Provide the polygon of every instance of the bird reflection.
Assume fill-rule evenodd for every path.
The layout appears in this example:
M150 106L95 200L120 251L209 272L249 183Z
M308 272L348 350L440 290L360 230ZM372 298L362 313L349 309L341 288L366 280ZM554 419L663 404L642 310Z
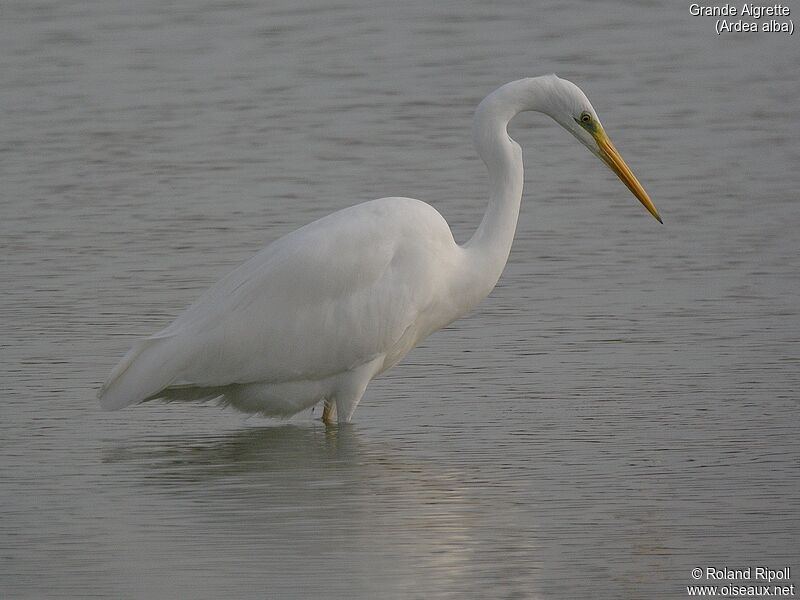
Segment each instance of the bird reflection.
M214 479L234 474L253 473L278 474L313 465L320 467L325 464L343 466L355 460L359 453L359 437L353 425L338 427L284 425L249 427L220 435L174 436L160 439L149 437L141 439L135 444L108 449L104 457L104 463L138 463L142 466L147 465L145 476L149 479L169 481L175 479L180 481Z
M380 590L413 584L417 590L440 588L468 591L478 584L507 591L506 597L536 597L531 571L497 564L497 569L487 567L486 557L501 552L517 567L528 565L537 552L526 532L518 528L514 513L487 511L487 502L492 504L494 491L483 484L472 487L466 483L476 476L466 466L417 455L407 442L387 442L385 431L374 442L367 431L352 425L335 427L285 425L277 427L253 427L210 438L205 435L141 439L134 444L109 450L104 461L112 463L115 474L128 473L130 488L124 511L131 520L152 524L156 518L159 530L187 538L185 543L211 548L222 543L227 550L226 560L269 564L270 579L278 585L296 585L301 578L309 595L319 596L331 591L315 587L336 581L343 567L366 587L361 596L380 597ZM296 557L303 557L302 565L312 564L318 578L310 582L300 577Z

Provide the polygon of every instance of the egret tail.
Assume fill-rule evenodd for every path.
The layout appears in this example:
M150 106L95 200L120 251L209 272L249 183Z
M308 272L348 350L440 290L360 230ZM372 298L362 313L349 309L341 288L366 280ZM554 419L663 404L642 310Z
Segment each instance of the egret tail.
M98 397L101 407L107 410L117 410L143 401L153 396L171 384L177 371L175 363L176 354L171 346L172 336L147 338L135 344L111 373L99 392Z

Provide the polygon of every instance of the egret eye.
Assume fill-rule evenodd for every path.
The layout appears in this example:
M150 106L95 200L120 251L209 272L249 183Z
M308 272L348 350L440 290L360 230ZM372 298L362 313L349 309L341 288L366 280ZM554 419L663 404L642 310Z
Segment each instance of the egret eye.
M592 117L590 113L586 112L583 112L580 116L580 122L583 124L588 124L592 121Z

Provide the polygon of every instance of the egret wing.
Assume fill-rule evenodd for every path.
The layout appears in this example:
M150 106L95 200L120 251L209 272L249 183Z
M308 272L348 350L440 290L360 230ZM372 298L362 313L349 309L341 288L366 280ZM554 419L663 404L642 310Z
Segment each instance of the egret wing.
M446 230L445 242L455 245L446 224L437 212L424 203L408 199L382 199L342 210L282 237L216 283L167 328L136 345L115 370L101 392L102 404L116 409L157 395L159 391L171 386L219 387L236 383L277 382L320 378L346 371L387 352L431 301L434 286L425 282L432 275L421 259L430 243L441 243L443 225Z

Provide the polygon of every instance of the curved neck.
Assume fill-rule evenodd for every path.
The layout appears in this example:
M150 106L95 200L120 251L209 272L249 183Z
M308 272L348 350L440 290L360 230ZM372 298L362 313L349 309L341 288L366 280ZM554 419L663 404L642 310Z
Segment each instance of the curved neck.
M521 148L507 134L507 125L514 116L524 111L538 110L545 105L547 89L546 76L515 81L502 86L484 99L478 107L474 119L473 136L475 148L488 169L490 190L488 207L478 228L470 240L463 245L467 258L466 262L473 292L481 295L476 301L488 295L500 276L508 259L517 224L523 188L523 165Z

